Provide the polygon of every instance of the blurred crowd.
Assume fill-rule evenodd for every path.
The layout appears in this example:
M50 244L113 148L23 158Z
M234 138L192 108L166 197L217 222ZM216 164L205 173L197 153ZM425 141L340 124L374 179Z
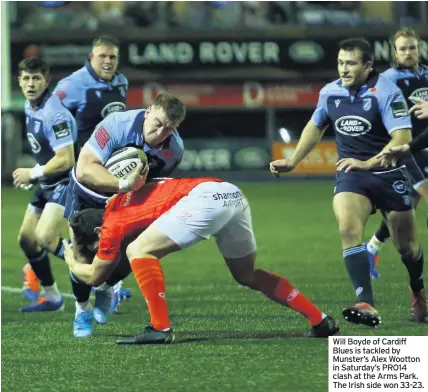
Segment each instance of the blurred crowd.
M190 2L182 1L93 1L89 2L71 1L60 1L11 2L12 27L25 31L34 31L58 29L96 31L100 29L123 27L143 27L160 28L177 27L197 29L211 28L215 29L246 28L262 28L290 24L298 25L337 26L351 26L380 25L390 22L381 15L375 15L367 9L367 2L351 1L203 1ZM407 2L395 2L404 4L399 12L407 18L406 23L413 22L411 7L415 8L414 23L420 15L420 2L416 2L412 5L404 5Z

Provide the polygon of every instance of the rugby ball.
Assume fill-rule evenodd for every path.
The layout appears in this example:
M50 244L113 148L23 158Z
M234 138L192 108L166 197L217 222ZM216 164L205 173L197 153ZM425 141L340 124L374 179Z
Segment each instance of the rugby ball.
M147 164L147 157L143 150L135 147L125 147L113 153L104 165L109 171L111 173L118 178L125 178L134 171L139 163L143 163L143 169Z

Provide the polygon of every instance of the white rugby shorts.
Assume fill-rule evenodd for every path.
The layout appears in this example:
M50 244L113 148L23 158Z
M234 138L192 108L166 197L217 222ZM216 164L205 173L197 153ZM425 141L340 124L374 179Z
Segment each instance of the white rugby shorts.
M251 211L247 200L239 188L229 182L206 182L198 185L192 190L166 213L159 217L153 224L161 232L167 236L182 249L189 247L202 240L206 240L213 236L216 240L219 250L225 258L240 258L255 252L256 246L252 225Z

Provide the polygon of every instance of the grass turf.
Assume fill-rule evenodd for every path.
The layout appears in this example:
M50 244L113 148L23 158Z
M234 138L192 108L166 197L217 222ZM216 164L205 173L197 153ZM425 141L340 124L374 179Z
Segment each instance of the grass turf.
M303 338L302 334L309 329L305 320L298 314L268 300L260 294L239 286L232 280L213 240L167 257L162 263L167 281L167 296L171 318L177 333L177 344L170 346L118 346L114 344L116 337L137 334L148 322L146 305L132 276L124 282L134 292L131 301L122 303L119 314L113 316L108 325L95 327L94 335L90 339L79 340L72 337L73 301L67 297L65 313L19 314L16 309L26 303L20 294L2 291L2 386L4 391L53 391L57 392L90 391L227 391L327 391L328 341ZM373 283L383 324L377 329L351 325L341 319L341 308L354 302L354 295L344 267L336 224L331 207L333 184L329 182L240 183L250 201L258 247L258 267L278 273L286 277L325 312L337 318L341 325L343 335L428 335L428 325L418 325L408 322L409 297L407 289L407 274L391 244L386 245L381 254L380 280ZM30 193L2 188L2 286L19 288L22 283L21 270L25 260L15 241ZM51 258L59 288L70 293L67 269L61 260ZM417 212L419 234L422 243L426 243L425 204ZM366 232L367 239L378 226L380 214L370 219Z

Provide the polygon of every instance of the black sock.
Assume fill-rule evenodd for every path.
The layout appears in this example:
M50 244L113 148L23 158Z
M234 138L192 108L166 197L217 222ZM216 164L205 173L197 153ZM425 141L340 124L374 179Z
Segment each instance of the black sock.
M354 287L357 297L360 302L366 302L374 306L374 302L370 274L370 266L366 248L362 245L358 245L343 251L343 255L345 262L346 269Z
M117 272L113 272L111 276L105 282L111 286L113 286L116 284L120 281L126 278L129 274L129 273L122 272L118 273ZM131 270L130 271L131 273Z
M382 220L382 222L380 226L376 232L375 235L378 240L382 242L385 242L390 236L389 230L386 222L384 221L386 220Z
M424 261L423 252L421 248L416 258L408 257L402 257L402 262L406 267L408 271L410 280L410 287L414 293L418 293L424 288L423 275L423 267Z
M91 289L92 287L88 285L80 280L70 271L70 277L72 288L73 293L75 298L77 302L81 303L86 302L89 300Z
M32 268L38 279L39 279L42 286L51 286L55 283L51 269L49 258L46 250L42 248L42 251L38 253L27 257Z
M61 242L65 239L61 237L60 236L59 241L55 250L53 253L53 254L59 258L63 259L64 261L64 253L65 249L63 243ZM68 240L66 241L70 243Z

